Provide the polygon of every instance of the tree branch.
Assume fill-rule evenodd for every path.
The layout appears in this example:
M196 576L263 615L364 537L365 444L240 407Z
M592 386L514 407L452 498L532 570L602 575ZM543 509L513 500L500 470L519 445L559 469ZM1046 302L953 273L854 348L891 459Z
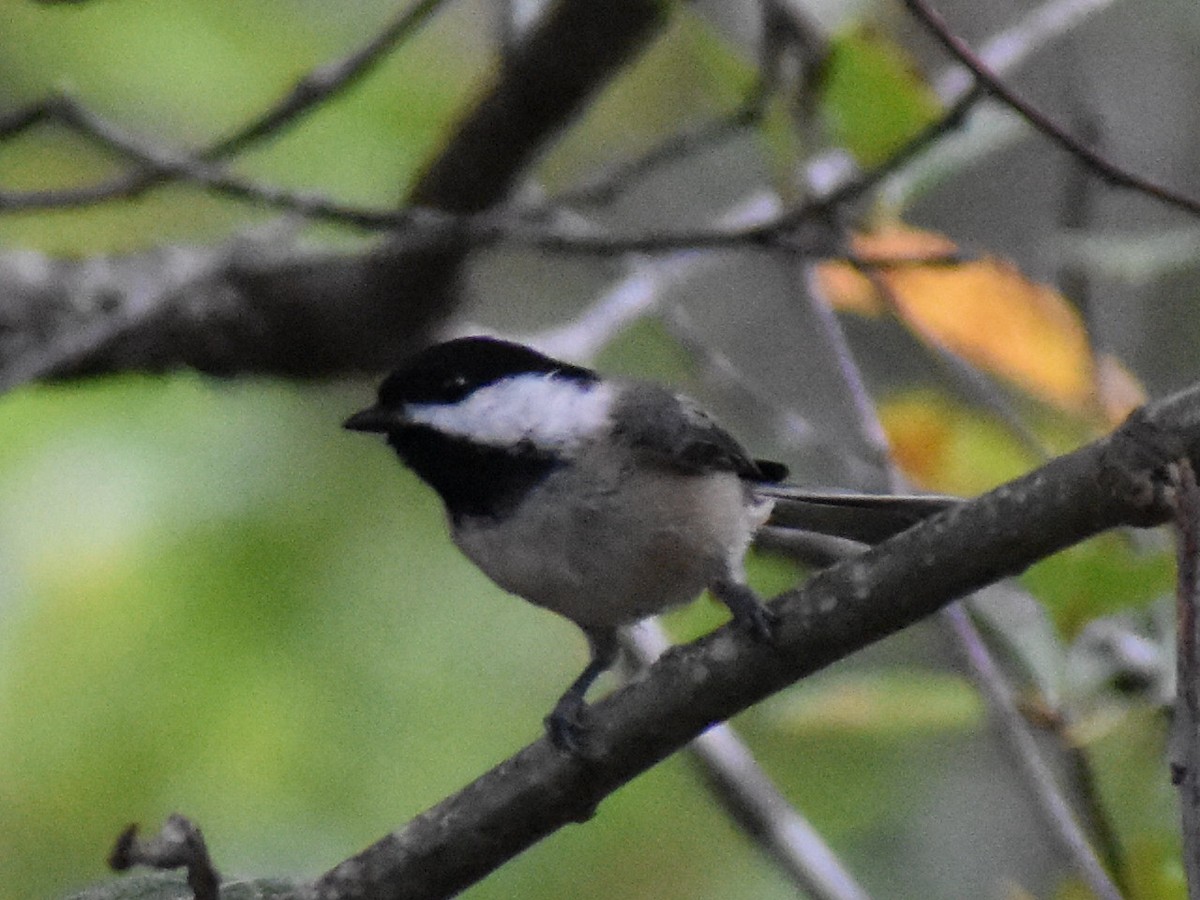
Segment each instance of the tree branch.
M385 26L361 47L342 58L314 69L298 81L283 98L225 138L197 151L171 154L173 161L191 161L193 168L232 156L265 139L277 136L342 91L354 85L373 70L385 57L419 29L446 0L421 0ZM150 166L129 171L103 182L78 187L0 194L0 208L7 211L38 209L65 209L135 197L165 180L181 174L179 167ZM0 119L0 140L8 139L35 125L57 119L107 144L104 135L80 126L79 116L72 117L72 108L61 96L48 98ZM78 112L88 114L77 106Z
M554 3L537 25L506 57L499 79L458 126L454 140L426 171L408 198L410 204L458 213L478 211L492 207L507 195L518 177L589 98L664 25L668 4L647 0L612 0L602 4L580 0Z
M221 877L213 865L200 829L183 815L173 814L167 820L158 834L148 838L139 837L137 824L128 826L118 839L109 857L109 866L118 872L140 865L162 870L186 868L188 885L193 892L193 900L219 900Z
M444 251L437 243L394 250L383 246L360 254L318 253L297 248L288 236L244 237L216 247L173 247L120 256L52 260L34 252L0 255L0 391L29 381L119 371L164 371L186 366L218 375L266 373L303 377L385 368L447 314L449 290L438 264Z
M963 605L954 603L944 611L958 639L961 650L992 713L999 721L1002 733L1010 746L1044 821L1081 878L1098 900L1122 900L1122 893L1102 864L1022 716L1008 684Z
M1176 543L1177 547L1176 648L1176 692L1171 739L1171 757L1172 779L1178 788L1181 813L1183 844L1183 862L1188 888L1189 900L1200 898L1200 676L1200 655L1197 651L1198 627L1200 620L1200 585L1197 568L1200 563L1200 495L1194 465L1185 460L1174 468Z
M869 896L806 818L794 808L755 758L749 748L729 723L720 723L701 734L689 745L688 752L716 800L733 820L763 849L772 857L799 890L812 900L870 900ZM671 647L660 622L652 619L622 633L622 648L646 668Z
M642 679L592 706L594 752L587 760L557 752L542 738L369 849L336 867L301 893L308 899L438 897L458 892L564 824L586 820L605 796L680 748L711 726L835 661L942 608L954 600L1101 531L1122 525L1153 526L1170 517L1163 474L1173 459L1200 456L1200 385L1137 412L1113 435L1053 461L1022 478L926 522L857 557L826 570L771 604L780 618L779 646L767 649L731 626L665 655Z

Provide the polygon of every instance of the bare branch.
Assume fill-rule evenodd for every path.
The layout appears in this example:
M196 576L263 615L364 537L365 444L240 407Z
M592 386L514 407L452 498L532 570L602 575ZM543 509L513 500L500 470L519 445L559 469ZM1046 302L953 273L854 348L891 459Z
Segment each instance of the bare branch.
M490 196L500 197L529 161L620 62L643 45L663 22L663 5L653 0L623 0L623 14L596 17L596 6L586 0L564 0L538 22L521 51L522 62L511 79L506 69L418 185L414 207L377 216L375 211L330 208L328 201L310 198L313 212L372 220L374 227L403 227L382 244L358 253L316 255L291 245L275 243L265 250L251 239L208 250L188 248L79 260L55 260L33 252L0 255L0 264L11 277L0 279L0 305L8 328L0 331L0 384L11 386L29 378L135 370L163 370L187 366L224 374L260 372L300 377L387 369L450 313L459 296L454 287L468 245L458 219L440 211L462 206L458 175L488 157L469 177ZM125 149L182 176L194 176L261 202L260 187L239 181L211 164L145 147L134 140ZM502 107L525 104L537 120L526 134L489 108L493 100ZM476 245L492 240L501 228L485 214L469 226ZM545 81L565 67L570 75L555 83L553 104L544 98ZM294 196L281 193L274 198L285 208L301 209ZM26 127L35 116L29 114L6 121L12 127ZM512 212L495 217L505 223Z
M53 118L55 104L53 100L44 100L0 118L0 141L8 140L35 126Z
M695 739L688 749L716 798L730 816L775 859L800 890L815 900L868 900L868 896L806 818L796 810L774 784L732 726L725 723L716 725ZM622 646L644 666L652 665L671 645L657 620L648 620L622 634Z
M0 390L35 379L118 371L162 371L186 366L215 374L270 373L304 377L386 368L425 337L452 305L453 282L439 265L446 251L436 242L397 249L381 246L364 252L341 254L304 250L286 235L261 235L237 239L215 247L172 247L119 256L55 260L30 251L0 255Z
M296 213L315 219L323 219L366 228L403 225L422 220L422 211L371 210L341 204L314 194L295 193L229 174L224 168L190 155L173 152L133 137L65 94L44 103L48 115L138 165L138 178L148 178L145 187L156 181L175 180L205 188L216 194ZM57 209L114 198L110 183L80 187L16 192L0 192L0 212Z
M1176 637L1177 697L1175 703L1171 755L1172 778L1179 790L1183 838L1183 860L1190 900L1200 897L1200 664L1198 624L1200 617L1200 493L1193 464L1184 459L1174 469L1176 543L1178 564L1176 612Z
M1052 42L1070 34L1087 19L1114 4L1117 0L1047 0L1041 5L1032 9L1007 28L986 39L977 51L977 56L990 71L997 75L1007 74L1027 62L1034 53L1044 49ZM934 85L936 93L944 99L958 96L969 90L981 88L970 69L960 65L954 65L936 79Z
M1001 729L1017 756L1021 769L1043 814L1064 850L1085 881L1099 898L1119 900L1120 893L1100 863L1062 793L1053 779L1017 710L1007 682L961 603L948 605L942 612L943 618L948 621L969 666L974 681L983 694ZM844 340L839 323L831 314L826 319L826 333L840 360L842 374L857 399L859 430L887 457L886 438L874 407L867 395L859 368ZM889 286L874 270L864 272L895 313L896 303ZM944 350L948 362L959 362L955 369L972 384L977 371L955 356ZM907 486L894 466L889 466L891 487L897 490ZM1012 413L1005 418L1023 435L1026 431L1024 423ZM985 403L990 401L990 390L985 396Z
M188 176L191 171L209 171L202 165L239 153L254 143L276 135L300 121L307 114L367 76L383 58L417 30L441 5L445 0L421 0L384 27L363 46L339 60L313 70L298 81L284 98L229 136L196 152L167 153L133 141L134 152L128 154L143 167L100 183L57 190L0 194L0 211L69 208L133 197L169 178ZM52 97L0 120L0 140L10 138L34 125L60 118L71 125L73 111L77 120L96 116L74 102L67 108L63 97ZM122 140L110 141L103 136L106 130L117 132L111 126L94 131L82 130L118 151L127 150ZM229 192L244 199L258 199L256 191L273 192L244 181L242 190ZM331 212L321 215L324 207L335 208L332 203L322 204L311 198L315 206L310 214L318 218L340 218ZM379 222L347 213L345 218L352 224L388 224ZM303 212L304 203L263 202ZM154 162L158 156L170 161L162 166Z
M628 60L664 23L668 5L650 0L612 0L604 4L575 0L553 4L506 58L498 80L460 124L454 141L430 166L408 198L410 203L458 213L475 212L492 207L508 195L519 176L557 133L560 127L586 103L595 90Z
M996 416L1035 458L1045 460L1049 454L1042 441L1020 416L1013 404L981 370L952 350L935 341L923 341L923 346L927 347L949 378L975 402ZM867 262L851 258L851 263L863 276L867 278L891 315L903 323L902 305L886 279L882 278L874 261Z
M943 613L959 640L959 645L991 712L1001 722L1001 732L1010 745L1044 819L1084 882L1099 900L1122 900L1122 893L1104 868L1041 753L1020 712L1006 680L962 604L952 604Z
M930 31L948 51L973 73L977 83L982 84L988 92L1009 107L1034 128L1077 159L1108 184L1137 191L1166 204L1194 215L1200 215L1200 200L1188 197L1114 163L1062 129L1053 119L1022 98L995 75L963 40L952 32L942 17L923 0L904 0L905 5Z
M578 207L609 203L622 191L630 189L637 180L644 177L656 169L708 148L755 125L761 116L761 99L756 92L736 109L673 135L639 156L614 164L590 177L583 183L558 194L553 199L553 205Z
M443 4L446 0L420 0L401 12L361 47L344 57L314 69L299 80L282 100L234 133L198 154L200 159L209 161L238 153L250 145L265 138L277 136L282 130L295 124L300 118L337 94L354 86L373 71L386 57L419 29Z

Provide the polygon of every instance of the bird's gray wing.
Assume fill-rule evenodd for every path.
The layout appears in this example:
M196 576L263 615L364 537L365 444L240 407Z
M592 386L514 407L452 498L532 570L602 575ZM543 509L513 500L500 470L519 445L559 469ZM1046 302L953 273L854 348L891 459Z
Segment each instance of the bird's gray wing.
M616 439L624 441L641 457L663 467L686 473L730 471L747 480L765 482L778 480L786 476L786 468L780 464L754 460L737 441L694 402L657 386L646 384L633 391L626 391L614 416Z

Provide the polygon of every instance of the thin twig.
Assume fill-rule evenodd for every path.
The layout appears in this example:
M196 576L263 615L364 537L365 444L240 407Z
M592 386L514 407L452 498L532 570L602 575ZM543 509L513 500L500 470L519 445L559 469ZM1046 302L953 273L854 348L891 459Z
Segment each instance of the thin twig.
M620 191L627 190L633 182L646 176L655 169L712 146L754 125L761 115L761 100L756 90L746 101L728 113L698 124L671 136L639 156L613 164L594 175L581 184L555 195L553 205L574 207L599 205L611 202Z
M413 207L401 210L363 207L341 203L315 193L294 192L235 176L210 163L228 148L241 149L252 135L263 135L266 122L294 122L301 109L293 98L302 94L315 103L314 89L297 86L288 100L235 135L197 155L166 150L137 139L69 97L58 97L24 113L27 119L54 117L137 163L144 171L91 186L23 192L0 192L0 212L63 208L131 195L158 180L168 178L200 185L222 195L319 219L369 229L395 229L416 226L456 229L479 244L499 239L554 252L594 255L614 255L627 252L664 253L689 249L784 246L801 255L829 255L833 251L816 235L797 234L799 226L823 218L829 208L854 200L959 124L977 98L970 92L958 100L941 119L926 128L879 166L863 173L816 201L804 203L761 221L730 228L702 228L669 233L623 236L580 226L563 229L547 223L545 208L519 212L500 210L477 217L457 218L441 212ZM360 75L364 67L343 62L330 67L347 77ZM418 5L405 21L411 27L420 21L416 11L428 12L429 2ZM755 98L751 98L728 122L751 115ZM877 261L877 266L904 265L905 260ZM374 60L365 49L349 59ZM396 39L401 36L395 23L385 34ZM386 44L382 35L368 46L378 49ZM339 87L348 82L333 80L325 84ZM655 162L651 159L632 163L635 167ZM668 156L669 145L660 149ZM692 139L680 138L686 146Z
M71 208L133 197L162 182L200 170L199 163L211 163L239 152L260 140L280 134L341 91L348 89L370 73L384 57L412 35L446 0L423 0L400 14L360 48L341 59L316 68L298 81L283 99L227 137L197 151L182 154L150 151L142 144L133 156L143 167L98 183L63 189L0 194L0 211ZM6 139L38 123L62 117L63 112L85 113L78 104L66 103L61 96L45 99L0 121L0 140ZM349 219L351 224L387 225L377 217L349 211L343 216L331 214L336 207L314 201L308 213L303 206L274 203L318 218ZM244 199L260 199L258 188L247 183L233 194ZM84 132L122 153L122 142L110 143L98 133ZM155 165L154 158L170 156L172 165Z
M5 141L17 136L32 127L53 118L54 114L54 101L45 99L24 108L0 117L0 141Z
M460 215L413 206L398 210L347 205L316 194L294 192L233 175L220 166L186 155L166 150L135 138L65 94L53 102L54 117L159 176L202 186L215 193L319 219L370 229L450 230L479 245L499 240L555 252L590 255L616 255L622 253L666 253L681 250L741 246L752 248L785 248L796 255L827 256L834 252L817 229L802 234L798 229L803 220L823 212L823 203L808 203L794 210L752 223L647 235L616 235L605 229L590 227L575 217L569 222L556 210L541 206L533 208L505 207L475 215ZM62 207L70 194L86 189L69 189L0 193L0 212ZM931 264L929 257L909 259L875 260L876 267Z
M983 41L976 54L992 73L998 75L1008 74L1025 63L1036 52L1045 48L1049 43L1072 33L1088 18L1114 4L1118 0L1049 0L1024 15L1013 24ZM934 92L945 100L981 86L972 72L963 65L953 65L934 79Z
M1021 770L1033 790L1034 799L1062 848L1074 863L1076 870L1099 900L1122 900L1122 894L1101 863L1045 761L1017 706L1006 679L995 662L962 604L952 604L941 613L951 626L967 661L1002 732L1014 751Z
M665 291L696 277L720 261L711 254L681 250L674 253L653 257L636 257L630 261L626 276L606 290L598 299L566 325L523 337L521 342L532 344L550 355L590 364L597 353L628 326L659 309ZM752 195L721 214L718 220L721 225L734 226L756 223L773 215L779 209L775 195L763 192ZM571 222L584 221L577 213L560 212L558 216Z
M959 386L973 399L997 417L1037 460L1047 460L1051 455L1042 441L1025 422L1010 401L983 372L952 350L935 340L929 339L921 342L933 352L934 358ZM899 322L905 323L903 305L890 284L881 274L873 261L864 261L851 255L848 260L853 267L871 282L873 288L888 310Z
M1073 718L1067 711L1051 708L1049 712L1050 726L1063 756L1067 773L1066 778L1071 788L1082 823L1091 834L1091 840L1106 871L1111 872L1114 880L1122 890L1128 892L1126 857L1115 825L1104 806L1095 765L1086 748L1072 732Z
M816 900L867 900L868 896L813 827L776 787L732 726L722 722L693 740L688 749L713 789L715 796L734 820L764 847L800 889ZM621 634L623 647L644 667L650 666L671 646L660 624L652 618Z
M842 381L850 396L859 435L871 452L881 471L887 473L890 488L899 488L894 467L891 463L890 448L888 438L868 388L861 368L856 361L842 325L830 305L805 286L800 291L816 320L820 323L827 346L833 353Z
M54 117L78 132L88 136L137 164L143 173L148 172L160 179L175 179L202 186L218 194L302 214L310 218L331 220L364 227L396 227L436 215L431 212L414 210L373 210L344 205L317 195L291 192L229 174L224 168L195 157L171 152L135 138L69 96L56 97L52 104ZM21 211L46 208L59 209L77 204L74 200L86 194L97 200L112 198L102 195L106 189L102 184L84 187L23 192L0 192L0 211Z
M338 93L352 87L373 71L386 57L419 29L446 0L420 0L401 12L362 46L346 56L313 69L300 79L283 99L231 135L196 154L201 159L208 161L237 154L250 145L268 137L275 137L303 116Z
M1012 25L983 42L977 54L996 74L1007 74L1024 64L1032 54L1067 33L1088 17L1113 4L1117 0L1048 0ZM966 114L973 112L979 99L986 91L963 65L951 64L931 82L934 92L947 108L944 122L957 127ZM858 179L849 175L854 167L847 165L844 151L839 150L816 155L807 167L811 181L816 181L812 174L833 169L836 173L835 184L856 184ZM888 167L891 171L879 170L879 177L866 184L868 189L885 176L891 177L903 167L891 167L889 158ZM899 151L907 162L917 155L910 147ZM939 129L949 131L935 122L927 136L933 137ZM827 199L831 203L848 201L852 195ZM839 187L826 187L827 196L837 191ZM852 193L861 193L866 191L854 188Z
M1043 760L1016 707L1007 680L992 658L961 603L954 603L945 608L942 613L962 647L978 688L983 692L1014 749L1033 792L1051 827L1078 871L1101 900L1120 900L1121 895L1101 865ZM843 377L860 401L858 423L865 440L881 442L886 459L886 437L874 406L866 391L860 368L845 342L839 327L827 327L826 334L838 352ZM867 267L859 268L871 280L877 292L896 303L889 286L878 272ZM903 489L906 485L902 474L893 465L888 467L892 489ZM1013 421L1024 431L1023 423L1013 413Z
M1086 167L1074 158L1069 158L1059 201L1058 228L1065 236L1086 234L1094 227L1097 202L1096 182L1090 175ZM1079 309L1087 338L1087 345L1094 359L1094 350L1098 338L1095 306L1088 267L1080 260L1069 255L1059 261L1056 279L1060 293L1072 300ZM1072 128L1088 146L1094 148L1100 145L1101 129L1100 118L1082 95L1077 70L1075 46L1069 41L1066 50L1070 52L1068 63L1070 69L1065 90L1072 110Z
M923 0L904 0L905 5L930 31L948 51L970 70L977 81L993 96L1012 109L1035 129L1083 163L1108 184L1140 192L1165 204L1200 216L1200 200L1188 197L1152 180L1121 167L1062 129L1053 119L1025 100L998 78L964 41L951 31L942 17Z
M581 362L589 362L609 343L629 326L651 314L660 306L664 289L694 273L692 254L680 253L648 261L638 261L630 266L625 277L608 288L596 301L565 325L523 338L521 342L533 345L549 355Z
M940 118L926 126L887 158L884 162L835 188L821 197L821 203L828 209L841 207L864 195L888 177L911 161L943 137L961 126L967 115L983 95L983 91L972 89L963 93L946 109Z

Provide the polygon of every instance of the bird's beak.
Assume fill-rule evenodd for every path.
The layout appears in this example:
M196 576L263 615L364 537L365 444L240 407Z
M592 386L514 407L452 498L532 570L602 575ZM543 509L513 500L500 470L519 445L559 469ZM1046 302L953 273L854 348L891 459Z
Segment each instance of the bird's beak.
M397 414L376 405L364 409L351 416L343 423L343 427L349 430L364 432L387 432L399 424Z

